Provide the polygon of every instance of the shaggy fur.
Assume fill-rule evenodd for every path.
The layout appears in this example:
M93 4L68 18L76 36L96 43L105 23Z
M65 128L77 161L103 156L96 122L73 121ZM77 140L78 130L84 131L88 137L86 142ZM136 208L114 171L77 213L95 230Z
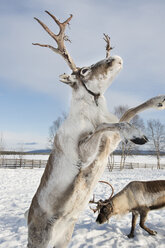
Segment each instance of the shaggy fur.
M128 123L118 123L118 119L114 115L109 113L104 96L105 92L121 69L123 64L122 59L118 56L109 57L91 66L80 68L76 66L67 51L64 44L65 32L65 28L71 19L72 15L64 22L60 23L55 16L46 11L54 20L60 28L60 33L56 35L43 23L39 19L35 18L52 38L58 43L58 47L55 48L49 45L33 44L43 47L47 47L59 54L66 60L73 73L70 75L64 74L60 76L60 81L72 87L72 96L70 112L67 118L58 131L55 138L54 147L49 158L47 165L36 193L33 198L31 204L28 214L28 248L46 248L49 244L57 248L65 248L69 244L75 224L80 213L88 203L89 199L94 187L102 174L107 163L108 155L115 150L121 138L131 140L133 142L141 144L147 141L145 136L138 130ZM148 104L147 108L154 107L159 103L158 109L163 103L161 97ZM133 109L129 115L129 119L135 115ZM144 109L142 105L136 112L141 111ZM127 117L123 117L123 121L127 121Z

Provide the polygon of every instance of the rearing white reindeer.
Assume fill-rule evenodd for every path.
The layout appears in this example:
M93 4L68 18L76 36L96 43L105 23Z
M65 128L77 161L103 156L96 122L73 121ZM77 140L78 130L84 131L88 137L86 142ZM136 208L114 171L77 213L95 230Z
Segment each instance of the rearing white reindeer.
M64 82L72 87L72 98L70 112L67 118L56 134L53 148L39 186L36 193L33 198L28 214L28 248L45 248L49 245L58 248L64 248L69 244L75 224L80 213L88 203L94 187L98 181L104 170L107 163L108 155L115 149L122 138L131 140L135 143L142 144L148 140L135 128L127 122L136 114L145 109L154 107L159 109L165 107L165 96L156 97L129 111L122 117L122 122L118 122L118 119L113 115L109 113L106 105L106 101L103 95L106 90L110 85L114 77L118 74L122 67L122 59L117 56L110 57L110 41L108 36L104 36L107 43L106 49L107 53L106 59L88 67L78 68L73 61L66 49L63 41L68 39L65 34L65 29L72 17L72 14L65 22L60 23L53 14L46 11L58 25L60 30L57 36L43 23L39 19L35 18L48 33L57 43L58 47L55 48L49 45L33 44L49 48L63 57L67 62L72 72L71 76L64 74L60 76L60 81Z

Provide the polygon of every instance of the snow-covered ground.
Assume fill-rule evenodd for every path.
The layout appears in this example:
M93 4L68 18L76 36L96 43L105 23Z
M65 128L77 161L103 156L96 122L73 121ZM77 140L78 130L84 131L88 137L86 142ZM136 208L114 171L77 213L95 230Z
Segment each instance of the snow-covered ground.
M78 223L76 224L71 244L70 244L69 248L95 248L99 247L106 248L130 248L134 247L153 248L155 247L164 248L165 242L165 228L164 223L165 217L165 209L150 212L146 224L152 229L159 233L155 236L150 236L137 225L136 230L136 235L134 239L128 239L126 235L129 233L131 224L131 213L121 217L111 217L109 224L97 225L95 221L97 214L95 214L87 207L83 213L81 213ZM27 241L27 231L26 222L24 218L24 212L28 209L32 197L39 183L43 170L44 169L0 169L0 248L25 248ZM111 172L106 171L102 177L102 179L109 181L114 187L116 193L124 187L129 182L133 180L144 180L165 179L165 170L137 169L130 170L125 170L121 171L115 170ZM110 191L109 187L102 184L98 184L95 190L96 200L102 198L108 198Z

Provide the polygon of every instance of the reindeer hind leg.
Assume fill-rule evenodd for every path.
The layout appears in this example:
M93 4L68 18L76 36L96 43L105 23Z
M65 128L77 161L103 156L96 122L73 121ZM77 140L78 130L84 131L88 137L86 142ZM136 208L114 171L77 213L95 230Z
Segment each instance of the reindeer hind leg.
M156 231L152 230L145 226L145 222L147 217L148 211L142 211L140 214L140 227L144 229L146 231L151 235L155 235L158 233Z

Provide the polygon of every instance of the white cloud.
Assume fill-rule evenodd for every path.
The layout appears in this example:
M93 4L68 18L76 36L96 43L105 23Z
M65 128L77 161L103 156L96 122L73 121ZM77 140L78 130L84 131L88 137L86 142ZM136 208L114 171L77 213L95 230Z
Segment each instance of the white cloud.
M1 134L1 136L3 139L4 150L21 150L26 151L38 149L43 149L47 148L48 144L48 140L47 137L37 135L33 133L19 132L2 131ZM28 144L30 145L27 145Z
M61 95L62 88L58 84L58 78L61 73L69 71L66 64L60 56L45 48L36 47L32 46L31 42L49 43L55 45L55 43L33 18L34 14L46 23L53 30L57 30L56 25L47 14L43 11L46 7L62 19L67 17L71 12L75 15L71 22L71 28L68 32L73 43L67 45L76 63L81 66L95 62L105 56L105 45L102 39L102 33L107 32L111 35L112 45L116 46L113 53L117 53L124 58L124 64L126 71L123 75L123 80L127 81L136 80L136 75L145 75L158 78L158 83L163 84L165 75L164 64L165 49L164 51L165 36L162 24L165 19L162 9L162 4L158 3L149 2L135 6L128 1L120 9L120 5L106 2L101 4L98 1L96 5L94 1L56 1L56 5L53 1L43 1L30 1L28 7L31 3L31 7L28 13L24 14L13 13L9 15L1 15L0 22L3 23L1 41L1 55L3 59L0 64L0 68L1 77L8 80L13 84L17 86L26 87L49 94ZM130 9L126 7L130 4Z

